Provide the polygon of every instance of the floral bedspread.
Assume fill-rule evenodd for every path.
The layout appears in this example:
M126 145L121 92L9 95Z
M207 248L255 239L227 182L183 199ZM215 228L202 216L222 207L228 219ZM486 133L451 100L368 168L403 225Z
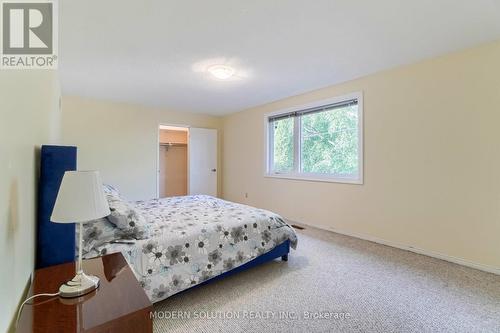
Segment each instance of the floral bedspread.
M85 254L86 258L119 251L123 253L150 299L156 302L232 269L249 261L269 251L286 240L290 240L291 247L296 249L297 237L292 228L277 214L264 210L203 195L196 195L135 202L136 208L143 214L147 221L150 235L148 239L135 241L135 244L116 244L108 243Z

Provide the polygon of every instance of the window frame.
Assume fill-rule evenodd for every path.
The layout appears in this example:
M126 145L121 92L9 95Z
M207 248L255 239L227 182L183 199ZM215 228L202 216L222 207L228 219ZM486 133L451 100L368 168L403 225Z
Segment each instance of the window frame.
M298 180L321 182L327 182L364 185L364 131L363 92L356 92L348 94L334 97L276 111L264 115L265 146L264 153L264 177ZM294 117L294 130L293 134L294 150L294 166L292 172L284 173L280 173L272 172L273 154L273 136L270 130L269 118L279 115L294 112L298 112L303 110L351 100L357 99L358 105L358 173L356 177L344 177L332 174L310 173L300 172L301 166L301 117Z

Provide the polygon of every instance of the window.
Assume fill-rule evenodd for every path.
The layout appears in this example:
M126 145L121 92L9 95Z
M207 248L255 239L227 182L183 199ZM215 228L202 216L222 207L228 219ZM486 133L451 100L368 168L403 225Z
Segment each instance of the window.
M300 107L271 114L266 116L267 140L266 176L297 179L353 183L359 184L363 183L362 118L362 98L361 93L354 94L315 103Z

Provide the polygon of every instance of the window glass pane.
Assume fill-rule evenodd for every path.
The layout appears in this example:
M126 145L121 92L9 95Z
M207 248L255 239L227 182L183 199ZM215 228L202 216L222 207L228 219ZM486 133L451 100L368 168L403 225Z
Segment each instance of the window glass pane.
M271 124L271 130L273 131L274 145L272 148L273 159L274 163L272 167L272 172L289 172L293 170L294 155L294 142L293 138L294 126L294 118L291 117L273 121Z
M357 176L359 166L358 155L358 105L353 105L320 112L303 115L301 118L301 171L307 173L313 173L332 174L340 176Z

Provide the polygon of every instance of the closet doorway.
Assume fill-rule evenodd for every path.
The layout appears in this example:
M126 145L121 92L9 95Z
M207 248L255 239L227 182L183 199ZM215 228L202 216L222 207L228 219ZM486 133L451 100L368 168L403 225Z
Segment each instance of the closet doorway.
M158 193L160 198L175 196L183 196L188 194L188 153L189 129L185 127L159 125L159 146Z

